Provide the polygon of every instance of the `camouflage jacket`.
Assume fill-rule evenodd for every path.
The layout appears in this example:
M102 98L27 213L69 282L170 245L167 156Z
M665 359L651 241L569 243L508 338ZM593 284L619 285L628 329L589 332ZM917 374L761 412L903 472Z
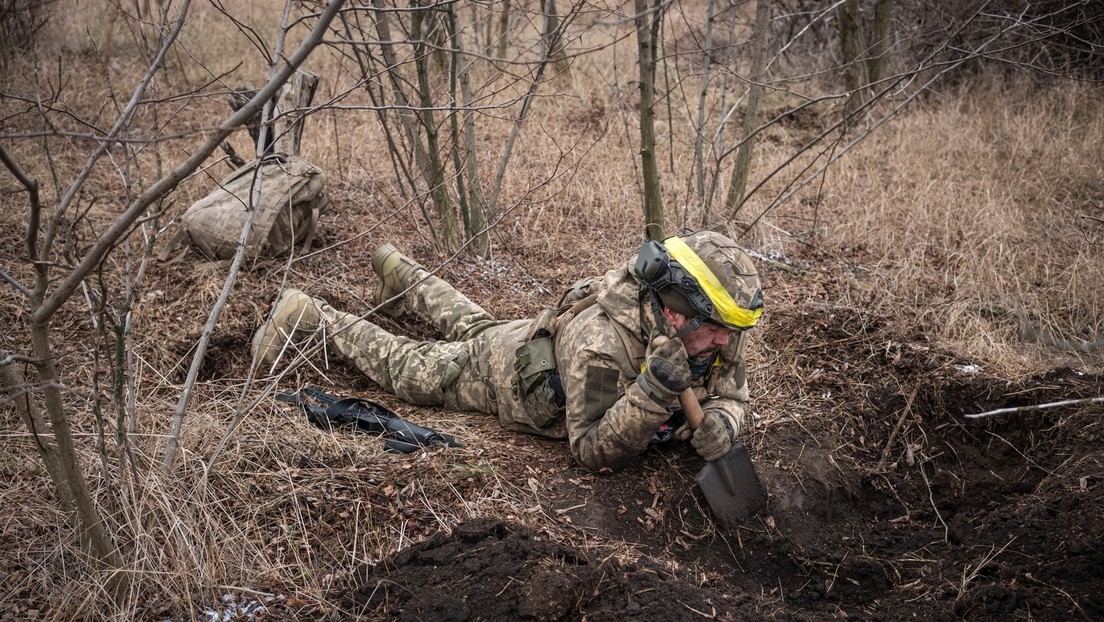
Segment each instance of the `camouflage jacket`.
M645 359L648 342L659 333L647 299L641 300L641 288L632 276L633 257L625 266L609 271L597 285L597 301L557 327L555 346L557 364L566 396L566 426L572 454L579 463L593 470L622 468L646 448L659 426L667 420L671 413L648 397L636 382ZM695 384L694 390L707 416L714 413L726 418L738 435L745 427L748 393L743 355L746 333L740 333L720 355L718 364Z

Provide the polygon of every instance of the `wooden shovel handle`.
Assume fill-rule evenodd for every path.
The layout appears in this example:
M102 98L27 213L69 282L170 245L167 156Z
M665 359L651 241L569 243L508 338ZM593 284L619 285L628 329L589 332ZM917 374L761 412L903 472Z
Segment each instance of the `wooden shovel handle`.
M704 414L700 405L692 389L689 388L680 393L678 397L681 407L691 429L695 430L700 426L704 419Z
M691 430L695 430L700 426L704 419L704 414L695 396L692 388L688 388L679 394L678 398L683 412L686 417ZM653 347L657 347L668 340L667 336L659 335L652 342Z

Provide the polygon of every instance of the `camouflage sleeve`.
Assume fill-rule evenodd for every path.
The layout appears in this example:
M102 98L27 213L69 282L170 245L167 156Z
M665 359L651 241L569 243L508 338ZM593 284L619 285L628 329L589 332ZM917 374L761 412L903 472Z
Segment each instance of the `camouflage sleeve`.
M650 399L636 383L640 363L627 353L620 337L608 318L600 313L587 313L585 318L581 315L558 338L557 348L558 364L566 395L566 420L571 452L578 463L593 470L622 468L645 449L659 426L669 417L669 413Z
M722 353L722 364L710 384L710 393L718 397L703 404L703 410L707 415L714 413L727 422L736 439L750 426L750 411L748 403L750 398L746 377L746 369L743 353L746 340L745 332L731 349Z

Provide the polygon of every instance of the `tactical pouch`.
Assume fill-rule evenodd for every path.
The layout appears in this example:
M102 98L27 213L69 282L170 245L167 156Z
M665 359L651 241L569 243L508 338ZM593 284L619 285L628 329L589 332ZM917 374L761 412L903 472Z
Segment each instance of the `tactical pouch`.
M550 309L543 310L534 321L525 342L516 350L514 367L515 371L512 381L515 398L523 403L526 411L538 427L543 427L551 423L563 410L565 398L559 376L556 370L553 336L557 309Z
M556 308L544 309L533 322L525 341L516 351L512 384L515 399L522 402L526 413L534 425L539 429L547 427L563 415L567 397L556 365L553 339L557 326L565 326L578 314L596 302L599 278L589 277L577 281L561 298Z
M556 370L553 337L553 331L556 314L555 309L545 309L534 320L525 342L515 351L514 374L513 383L518 399L524 401L531 395L538 384L546 382L549 375Z

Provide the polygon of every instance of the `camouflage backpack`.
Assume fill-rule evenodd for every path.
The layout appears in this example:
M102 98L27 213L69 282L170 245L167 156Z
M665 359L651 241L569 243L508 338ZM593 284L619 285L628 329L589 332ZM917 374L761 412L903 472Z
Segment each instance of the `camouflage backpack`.
M250 195L258 165L261 178L260 195L251 231L247 239L246 254L250 258L279 256L300 242L308 250L315 234L319 215L328 204L324 189L324 175L318 167L296 156L270 154L235 171L207 196L190 206L180 218L179 228L162 250L160 256L164 261L180 248L190 244L212 259L229 259L234 255L243 226L249 214Z

